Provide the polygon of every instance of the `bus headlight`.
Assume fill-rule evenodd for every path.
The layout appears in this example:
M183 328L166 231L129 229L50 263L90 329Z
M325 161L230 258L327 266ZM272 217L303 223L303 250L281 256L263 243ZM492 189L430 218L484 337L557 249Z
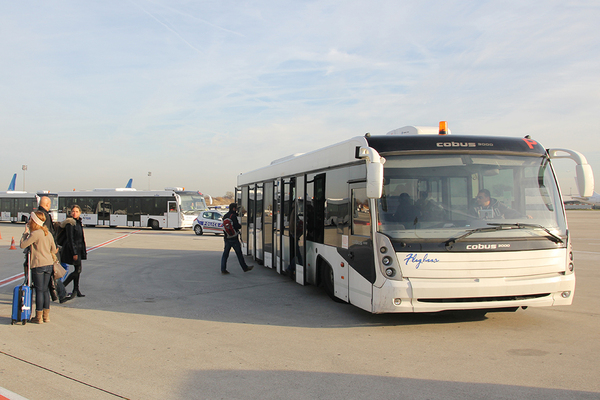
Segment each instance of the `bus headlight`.
M387 256L382 259L382 263L386 266L388 266L392 264L392 260L391 257Z
M383 254L387 253L387 247L383 246L380 248L380 252Z
M569 271L572 272L573 272L574 268L574 265L571 261L568 266Z
M388 268L385 270L386 276L391 277L395 276L396 272L395 269L391 268Z
M571 291L565 291L561 293L561 296L564 298L569 298L571 295Z

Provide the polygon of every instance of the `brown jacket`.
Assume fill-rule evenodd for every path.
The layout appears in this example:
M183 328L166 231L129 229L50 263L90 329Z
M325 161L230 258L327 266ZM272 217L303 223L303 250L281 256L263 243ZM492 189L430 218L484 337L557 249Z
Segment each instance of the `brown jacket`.
M20 247L23 249L31 246L31 262L30 264L31 268L35 268L54 264L53 257L52 255L56 253L56 246L52 234L45 235L43 229L37 229L35 231L23 234L20 243Z

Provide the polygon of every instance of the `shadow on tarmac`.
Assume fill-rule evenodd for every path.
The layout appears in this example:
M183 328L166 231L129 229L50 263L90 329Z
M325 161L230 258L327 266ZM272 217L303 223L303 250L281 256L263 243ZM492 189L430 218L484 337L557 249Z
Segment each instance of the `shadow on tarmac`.
M578 391L491 384L469 383L362 375L293 371L220 370L195 371L181 389L182 398L191 393L202 393L203 398L241 399L242 398L279 399L284 397L290 399L382 399L389 398L419 400L440 399L523 399L534 400L563 399L598 399L598 393Z
M332 302L321 288L310 285L302 286L268 268L252 263L256 268L246 274L241 270L234 253L230 254L228 265L229 275L220 275L221 251L184 251L180 250L113 248L107 247L93 252L84 263L80 289L87 297L74 299L63 304L53 303L51 307L66 307L222 322L315 328L414 325L419 324L439 324L485 320L481 314L456 312L425 314L386 314L376 315L347 304ZM0 288L0 298L5 303L11 303L11 287ZM0 323L10 323L10 318L1 318Z

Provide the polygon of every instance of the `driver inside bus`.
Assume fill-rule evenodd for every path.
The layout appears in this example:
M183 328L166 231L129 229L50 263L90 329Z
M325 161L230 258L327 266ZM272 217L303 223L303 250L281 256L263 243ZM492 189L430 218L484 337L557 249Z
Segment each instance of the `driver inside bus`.
M529 215L525 216L515 210L510 208L498 200L492 197L488 189L483 189L478 192L476 199L477 204L470 213L480 219L489 219L520 218L525 217L531 219Z

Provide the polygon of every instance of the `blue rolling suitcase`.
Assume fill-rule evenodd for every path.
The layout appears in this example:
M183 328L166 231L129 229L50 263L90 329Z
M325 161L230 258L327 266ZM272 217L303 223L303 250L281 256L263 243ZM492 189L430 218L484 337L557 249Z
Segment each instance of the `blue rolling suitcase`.
M11 325L20 322L24 325L31 319L32 292L29 284L23 284L14 288L13 295ZM28 274L26 282L31 283L31 275L29 265L29 261L27 270Z

